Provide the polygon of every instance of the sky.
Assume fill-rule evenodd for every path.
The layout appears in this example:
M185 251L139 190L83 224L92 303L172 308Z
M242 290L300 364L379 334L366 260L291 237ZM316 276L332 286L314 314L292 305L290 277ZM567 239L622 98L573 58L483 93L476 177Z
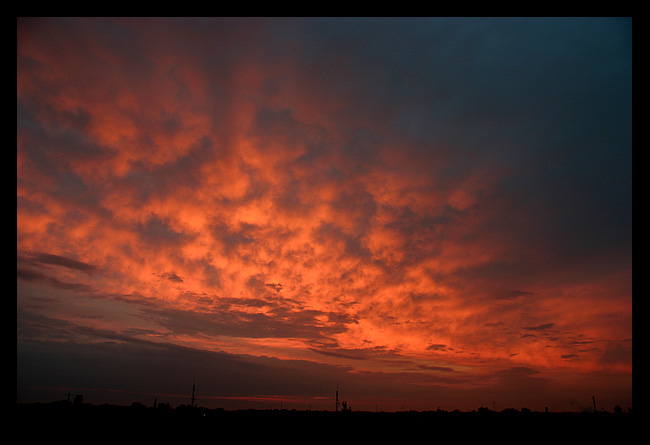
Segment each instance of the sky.
M618 18L55 18L17 19L17 402L50 401L81 393L87 403L189 405L193 383L199 407L335 410L336 390L353 410L381 411L491 408L572 411L597 408L632 407L632 19Z

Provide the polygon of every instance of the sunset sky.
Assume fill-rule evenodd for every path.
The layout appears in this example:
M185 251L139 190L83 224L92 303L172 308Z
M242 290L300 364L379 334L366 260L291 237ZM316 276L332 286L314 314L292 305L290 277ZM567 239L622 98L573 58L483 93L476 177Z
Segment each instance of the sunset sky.
M62 400L69 391L90 403L189 403L194 380L198 405L213 408L335 409L335 389L353 410L518 409L576 411L591 408L594 395L599 408L632 407L632 19L300 18L220 19L213 18L113 19L17 19L17 398L19 402Z

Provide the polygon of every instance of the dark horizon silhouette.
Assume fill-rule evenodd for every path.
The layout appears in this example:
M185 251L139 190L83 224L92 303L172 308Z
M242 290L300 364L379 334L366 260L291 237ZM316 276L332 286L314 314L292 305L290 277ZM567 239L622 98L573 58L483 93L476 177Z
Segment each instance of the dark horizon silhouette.
M196 380L194 379L189 403L180 403L176 406L154 396L151 406L136 400L126 405L122 404L108 403L93 404L84 402L83 394L74 394L68 391L66 398L47 402L20 402L16 404L24 409L43 407L47 406L53 410L59 409L63 410L100 407L121 410L129 409L136 413L151 412L166 413L173 412L203 414L210 412L239 412L243 411L254 412L280 411L285 412L316 412L327 413L332 412L346 414L352 412L352 406L345 400L339 401L339 389L335 390L334 409L311 409L311 404L308 409L283 408L281 403L281 408L247 408L227 409L223 407L212 408L199 405L195 396L196 386ZM459 409L447 410L439 408L435 409L416 410L412 409L389 411L380 410L375 406L375 411L369 410L359 410L354 412L367 413L398 413L475 414L491 415L500 414L510 415L549 414L572 415L583 414L632 414L632 407L623 408L619 405L614 406L611 411L603 408L598 409L596 403L596 396L592 396L593 408L574 411L550 411L548 407L541 411L532 410L526 407L518 409L511 406L497 411L494 401L492 409L482 405L478 408L464 411Z
M568 413L538 412L525 409L506 409L499 412L483 407L470 411L414 411L379 412L344 410L248 409L227 410L222 408L210 409L184 403L174 408L168 404L160 402L156 408L135 401L131 406L76 404L65 400L44 404L18 404L16 419L38 425L76 425L78 433L84 432L86 439L101 437L108 427L110 437L119 437L124 433L131 437L154 438L166 441L190 437L207 439L214 434L232 439L267 440L294 438L302 443L306 440L318 442L327 437L335 436L341 440L382 441L410 438L422 440L425 435L445 435L448 440L454 437L461 441L482 441L495 436L508 443L517 443L523 440L542 441L556 441L560 438L574 437L583 440L627 442L633 438L633 414L616 406L613 413L604 411Z
M245 408L227 409L222 407L210 408L194 404L180 404L175 407L170 403L154 401L151 407L141 402L133 402L129 405L124 405L107 403L95 404L82 402L83 398L77 395L74 402L67 400L58 400L47 402L18 402L17 406L27 408L50 407L54 409L75 409L83 407L106 407L118 409L130 409L134 412L155 411L163 413L172 411L201 413L210 412L278 412L304 412L327 413L351 413L353 409L344 402L341 409L335 409L331 410L323 409L269 408ZM407 413L466 414L504 414L509 415L550 414L567 415L632 414L632 407L623 408L618 404L609 411L605 409L596 410L566 411L533 411L525 407L520 409L514 408L505 408L501 410L492 410L484 406L468 411L463 411L459 409L450 410L437 409L433 410L379 411L361 410L354 413L399 414Z

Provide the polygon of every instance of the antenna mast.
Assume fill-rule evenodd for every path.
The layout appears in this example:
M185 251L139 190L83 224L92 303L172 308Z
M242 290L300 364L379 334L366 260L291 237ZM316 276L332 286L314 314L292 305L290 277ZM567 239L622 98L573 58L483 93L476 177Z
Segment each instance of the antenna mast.
M195 405L195 376L194 379L192 390L191 406L194 407Z
M339 407L338 394L338 384L337 382L336 396L335 407L335 411L337 412Z

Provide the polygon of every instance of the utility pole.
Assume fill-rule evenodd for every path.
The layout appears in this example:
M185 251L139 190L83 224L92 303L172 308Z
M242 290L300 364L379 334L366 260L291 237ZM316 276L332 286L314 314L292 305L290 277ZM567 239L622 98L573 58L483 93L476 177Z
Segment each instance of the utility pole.
M595 396L592 396L594 411L595 412L597 412L596 404L595 400Z

